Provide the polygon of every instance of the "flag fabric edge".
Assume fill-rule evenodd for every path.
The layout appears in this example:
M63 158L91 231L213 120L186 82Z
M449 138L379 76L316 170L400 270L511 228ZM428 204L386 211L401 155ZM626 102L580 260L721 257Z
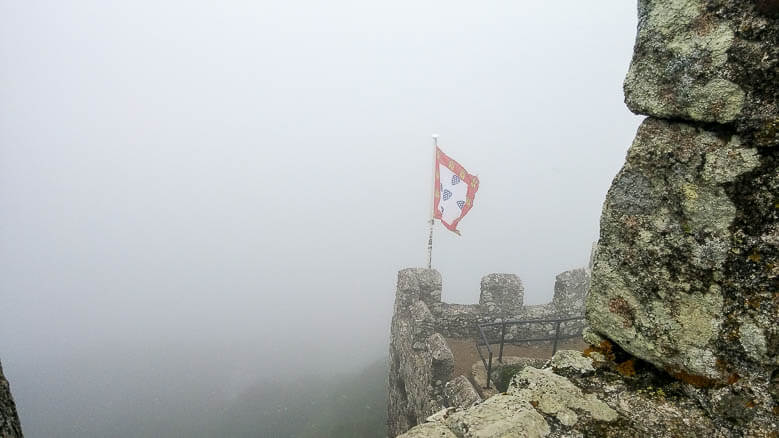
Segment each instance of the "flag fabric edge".
M449 230L459 235L461 233L457 229L458 224L473 206L475 195L479 187L479 181L478 177L467 172L464 167L444 153L439 147L436 147L435 174L433 217L439 220ZM460 215L450 223L447 223L443 220L439 205L441 197L440 164L446 167L459 177L461 181L468 185L465 205L462 209Z

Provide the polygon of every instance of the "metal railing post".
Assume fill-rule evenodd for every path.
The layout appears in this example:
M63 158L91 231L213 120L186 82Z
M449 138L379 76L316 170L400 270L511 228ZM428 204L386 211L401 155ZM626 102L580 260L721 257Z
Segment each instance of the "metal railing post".
M489 351L489 359L486 378L487 384L486 388L488 389L490 388L491 372L493 355L491 351Z
M506 324L504 321L501 326L501 336L500 341L499 358L499 362L503 363L502 359L504 347L505 333Z
M556 352L558 343L559 333L561 321L557 321L555 324L555 334L553 346L553 356Z
M502 359L503 355L506 338L506 327L528 324L554 324L554 330L555 332L553 337L532 338L532 337L525 339L519 336L520 339L512 339L511 344L516 345L526 342L544 342L553 341L553 356L556 352L560 339L567 339L581 336L581 328L574 334L566 334L561 336L561 323L566 322L585 319L584 316L569 317L556 319L550 319L504 320L500 322L477 324L478 331L481 339L476 341L476 349L487 373L486 389L490 388L492 365L494 354L490 346L499 343L500 347L498 359L500 363L504 363ZM483 329L495 327L501 325L500 334L500 340L488 340ZM480 347L482 346L486 347L488 354L486 359Z

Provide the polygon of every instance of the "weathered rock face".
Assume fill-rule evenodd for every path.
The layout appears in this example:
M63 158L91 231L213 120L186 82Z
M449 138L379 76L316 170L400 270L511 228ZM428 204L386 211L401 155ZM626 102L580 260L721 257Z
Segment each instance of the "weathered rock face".
M672 379L648 365L633 367L633 360L629 360L630 367L621 367L610 358L598 363L578 351L558 351L547 366L540 368L526 366L513 377L506 393L493 396L482 403L467 409L428 418L430 422L412 429L400 438L428 436L456 437L545 437L554 438L607 437L698 437L702 436L723 437L740 436L713 421L695 400L687 395L692 386Z
M678 377L706 386L726 385L742 378L742 382L728 387L727 400L742 389L750 394L742 403L755 407L752 411L770 412L777 400L768 395L771 376L776 373L779 338L779 313L776 292L779 256L776 201L779 197L778 148L753 148L735 135L651 118L642 124L623 168L609 191L601 220L601 235L587 307L588 321L592 328L633 354Z
M714 379L727 379L734 356L745 362L766 365L775 364L775 351L768 352L769 339L776 339L777 306L774 300L777 255L776 198L779 193L779 177L776 171L777 150L748 147L735 135L728 136L683 124L648 118L640 128L625 165L609 191L602 215L600 247L594 270L592 291L588 305L588 319L593 329L605 334L629 352L661 367Z
M447 406L455 408L468 408L477 404L483 400L468 379L464 376L458 376L445 384L444 392Z
M777 56L779 49L779 6L776 2L717 0L639 0L639 29L633 61L625 83L626 101L633 111L652 116L644 121L608 194L601 218L600 239L592 272L592 283L587 305L588 322L596 332L613 341L629 353L702 388L696 396L711 418L735 433L758 434L775 427L771 421L779 399L779 323L779 263L779 182L777 137ZM758 425L745 433L744 424Z
M2 364L0 364L0 437L5 438L20 438L23 436L15 404L10 391L10 386L3 373L2 368Z
M455 413L445 420L445 425L459 437L470 438L490 437L499 438L533 438L546 436L550 429L543 416L536 411L529 402L513 395L505 394L500 394L490 398L483 403L467 410Z
M572 426L578 422L578 415L576 411L583 412L591 416L594 420L610 422L616 420L618 416L616 411L594 396L587 396L567 378L556 374L550 369L538 369L531 367L527 367L516 375L508 392L515 395L528 402L535 402L539 411L547 415L553 416L565 426Z
M756 145L778 144L779 103L776 84L779 79L776 68L779 61L779 25L776 18L779 9L775 2L746 0L639 0L639 26L632 63L624 85L626 103L633 112L660 118L734 124L740 132L749 133L748 137Z

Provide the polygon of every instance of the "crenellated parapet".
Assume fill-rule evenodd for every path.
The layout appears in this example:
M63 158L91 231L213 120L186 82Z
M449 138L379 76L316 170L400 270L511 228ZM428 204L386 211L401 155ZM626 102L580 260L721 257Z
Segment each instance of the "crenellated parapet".
M429 416L447 407L467 408L482 400L479 393L466 376L455 375L454 355L446 339L476 339L479 335L478 324L514 319L563 317L582 314L584 299L589 283L589 274L582 268L558 274L553 301L541 306L524 306L524 287L519 277L513 274L494 273L482 277L479 304L455 304L442 302L442 280L439 272L431 269L409 268L398 272L396 295L391 331L388 388L389 434L395 436L424 421ZM552 325L540 325L521 328L522 332L516 327L507 335L508 339L548 335Z

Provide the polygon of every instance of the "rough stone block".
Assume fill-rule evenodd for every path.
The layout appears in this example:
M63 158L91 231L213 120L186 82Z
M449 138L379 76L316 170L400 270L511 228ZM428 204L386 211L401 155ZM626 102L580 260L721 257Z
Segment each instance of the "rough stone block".
M515 315L522 311L524 299L524 288L519 277L513 274L507 274L493 273L483 277L481 281L481 290L479 304L485 308L485 311L493 315Z
M484 317L481 306L474 304L461 304L441 303L437 308L437 312L434 311L437 317L437 322L436 329L447 337L458 338L462 338L475 337L479 335L477 324L483 321Z
M551 367L555 373L565 376L570 375L582 375L594 372L593 361L591 358L584 356L581 352L573 350L560 350L555 353L550 362Z
M601 221L600 238L587 305L588 322L593 329L611 339L628 352L689 381L705 384L711 380L728 380L738 369L738 374L763 371L776 364L779 313L775 296L779 258L776 199L779 194L779 150L775 148L757 148L744 143L738 136L650 118L641 125L624 166L613 182L605 201Z
M554 288L554 294L552 302L555 308L556 312L559 316L573 316L580 315L584 307L584 300L589 289L590 277L585 269L579 268L580 269L569 270L557 275Z
M396 303L396 311L400 303L406 306L412 303L416 300L423 300L429 307L441 302L441 298L442 282L440 273L434 269L412 268L407 268L398 272L397 282Z
M531 305L525 306L519 316L519 319L542 319L549 318L553 317L556 313L556 309L553 303L548 303L544 304L536 305Z
M457 438L457 436L446 426L440 423L434 422L430 423L426 423L414 428L403 434L398 436L397 438Z
M454 356L445 339L440 333L434 333L427 339L427 343L432 359L431 363L432 377L433 381L438 381L445 382L451 379L454 369Z
M482 401L482 400L475 388L465 376L458 376L446 383L444 390L447 405L452 407L466 409Z
M534 403L538 410L548 415L553 415L564 425L571 426L578 421L578 416L574 410L586 413L594 419L600 421L613 421L617 419L618 413L601 400L590 394L585 394L568 379L555 373L550 369L538 369L527 366L514 377L509 387L508 394L517 396L521 400Z
M779 57L779 21L776 17L776 8L760 7L758 3L772 3L741 0L639 0L639 24L632 62L624 84L625 101L633 112L661 118L723 123L735 123L741 131L757 131L758 144L775 144L779 111L776 88Z
M530 403L516 396L499 394L470 409L452 414L445 422L457 436L468 438L527 438L544 437L550 433L550 428L543 416L536 411Z
M413 322L413 335L415 340L423 340L425 339L434 333L435 319L425 303L422 301L416 301L411 308L411 319Z

